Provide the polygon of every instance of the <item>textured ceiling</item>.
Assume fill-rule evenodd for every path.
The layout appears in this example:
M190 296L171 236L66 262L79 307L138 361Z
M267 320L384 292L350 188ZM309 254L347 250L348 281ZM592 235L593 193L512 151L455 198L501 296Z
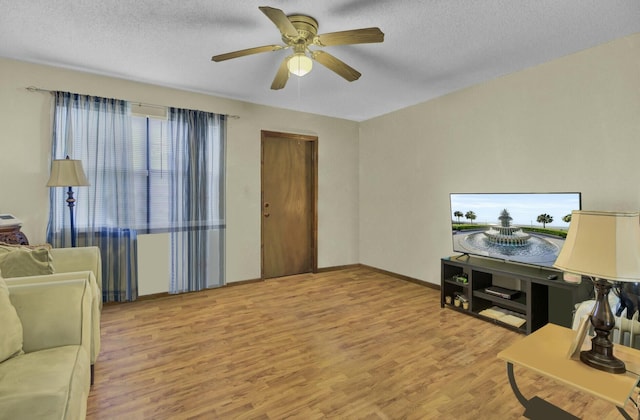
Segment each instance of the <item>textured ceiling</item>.
M182 0L0 0L0 56L63 67L204 93L272 106L361 121L619 38L640 31L640 0L326 0L322 1ZM307 14L319 20L319 33L378 26L385 34L385 43L326 47L327 51L362 72L361 78L351 84L316 62L311 73L301 78L292 75L285 89L274 91L269 88L280 63L290 50L269 52L217 63L210 61L212 55L268 44L282 44L279 31L257 6L269 6L281 9L287 14Z

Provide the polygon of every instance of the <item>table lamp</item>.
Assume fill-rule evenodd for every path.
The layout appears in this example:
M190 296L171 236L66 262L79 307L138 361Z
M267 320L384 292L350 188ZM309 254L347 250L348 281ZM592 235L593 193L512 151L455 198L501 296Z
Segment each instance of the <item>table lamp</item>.
M608 296L613 282L640 282L640 220L639 213L604 212L590 211L572 211L570 225L565 242L553 267L564 271L590 277L596 290L596 301L590 319L595 331L591 350L580 352L580 360L591 367L612 373L622 373L626 372L625 363L613 356L613 345L608 336L615 325L615 319L608 301Z
M70 224L71 246L76 248L76 237L73 208L76 201L73 196L72 186L90 186L85 174L80 160L71 160L68 155L65 159L54 160L52 163L50 178L46 185L49 187L68 187L66 201L68 205L70 214Z

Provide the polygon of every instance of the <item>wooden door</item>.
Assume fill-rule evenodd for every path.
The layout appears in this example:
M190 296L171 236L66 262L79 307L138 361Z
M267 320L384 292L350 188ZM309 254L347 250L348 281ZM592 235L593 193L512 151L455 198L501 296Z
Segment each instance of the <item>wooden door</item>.
M261 238L262 244L262 279L317 271L317 265L317 137L274 132L262 131L262 163L261 167L262 191Z

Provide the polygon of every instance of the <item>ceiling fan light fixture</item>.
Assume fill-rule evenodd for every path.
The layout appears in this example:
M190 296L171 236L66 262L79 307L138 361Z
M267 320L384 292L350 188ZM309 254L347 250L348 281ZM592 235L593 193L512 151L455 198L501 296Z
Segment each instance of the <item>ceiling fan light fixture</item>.
M283 89L292 74L302 77L311 71L314 60L351 83L356 80L362 75L358 71L330 54L314 48L321 48L329 46L384 42L384 34L379 28L373 27L318 34L318 23L315 18L305 15L286 15L281 9L265 6L258 7L275 25L280 32L283 45L267 45L240 50L213 56L212 61L217 62L260 53L291 48L292 55L285 56L281 60L271 86L272 90Z
M304 52L300 52L292 55L288 60L287 65L289 72L298 76L301 77L305 75L311 71L313 63L311 59Z

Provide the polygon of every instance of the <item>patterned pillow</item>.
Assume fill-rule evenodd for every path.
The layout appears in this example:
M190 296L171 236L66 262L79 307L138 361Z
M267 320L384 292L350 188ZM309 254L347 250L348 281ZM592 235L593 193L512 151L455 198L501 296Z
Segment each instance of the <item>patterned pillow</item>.
M8 288L4 280L0 276L0 324L3 328L0 328L0 363L22 352L23 338L23 331L21 322L14 307L10 301Z
M51 254L48 249L36 249L32 250L28 248L22 247L14 248L10 249L0 246L0 270L4 278L21 277L28 276L52 274L54 273Z

